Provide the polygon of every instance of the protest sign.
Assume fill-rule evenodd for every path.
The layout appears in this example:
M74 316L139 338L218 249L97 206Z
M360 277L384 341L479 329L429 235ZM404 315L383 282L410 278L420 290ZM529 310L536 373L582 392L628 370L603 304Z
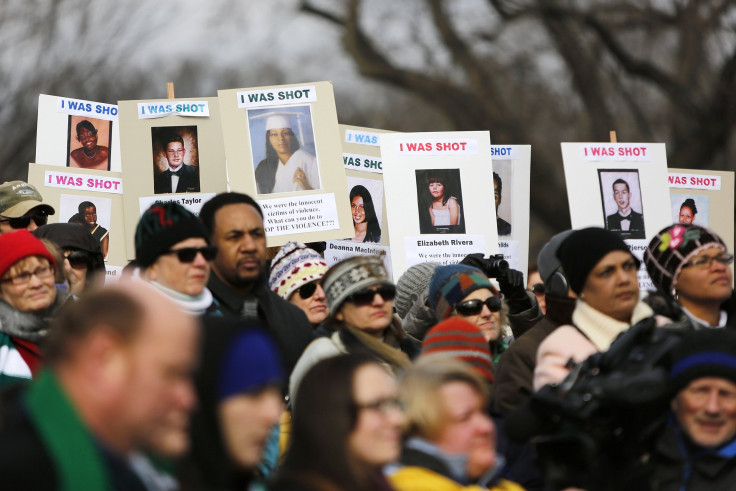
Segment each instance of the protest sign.
M527 275L529 242L529 209L530 165L531 147L527 145L491 145L494 177L493 181L496 212L497 229L499 240L499 252L509 264L510 268L516 269Z
M334 96L331 82L315 82L282 86L222 90L218 92L221 110L223 134L227 159L229 182L232 189L253 196L263 208L268 247L280 246L291 240L306 242L340 239L350 236L353 230L340 145Z
M127 248L128 254L134 254L133 242L135 230L142 210L157 200L169 201L174 200L200 208L206 197L227 190L227 177L218 98L152 100L142 101L123 101L119 103L122 156L124 162L123 177L126 184L124 202Z
M627 244L634 255L641 259L648 243L648 239L671 222L665 145L654 143L562 143L561 147L568 195L572 228L601 227L618 234ZM643 263L639 271L639 283L641 289L654 289Z
M121 270L128 262L123 237L124 230L122 184L121 174L116 172L71 168L62 169L58 166L30 163L28 174L28 182L36 187L43 197L43 202L53 206L57 213L49 217L49 223L76 223L89 230L93 237L99 240L104 255L108 278L118 277Z
M39 98L35 162L40 164L99 170L121 171L120 143L118 120L118 106L102 103L40 94Z
M384 177L384 188L388 218L394 278L398 278L409 267L420 262L458 263L468 253L497 254L498 246L492 189L493 183L490 137L488 132L449 132L445 133L383 133L380 138Z
M728 251L734 252L734 172L728 171L714 171L690 169L669 169L667 180L670 196L670 210L672 223L690 223L711 229L717 233L726 243Z

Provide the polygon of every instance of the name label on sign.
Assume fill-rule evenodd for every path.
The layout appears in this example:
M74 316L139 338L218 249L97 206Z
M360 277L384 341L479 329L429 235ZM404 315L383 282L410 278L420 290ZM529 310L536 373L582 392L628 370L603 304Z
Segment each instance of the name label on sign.
M93 102L81 100L59 97L57 100L57 113L79 116L87 116L92 118L113 121L118 121L118 107L114 105Z
M380 133L355 130L351 130L347 129L345 133L345 142L371 146L380 146Z
M44 185L50 187L107 193L116 194L123 194L123 184L121 178L92 176L50 171L46 171L45 176Z
M707 190L721 190L721 176L715 176L690 174L670 173L668 176L668 184L670 188L702 189Z
M160 118L174 115L192 117L210 117L208 101L173 101L171 102L160 102L138 103L138 119L145 119Z
M426 140L406 140L397 142L399 153L409 155L472 155L477 154L478 148L477 140L473 139L449 139L445 140L439 139L428 139Z
M316 102L317 100L316 86L301 86L303 87L283 88L258 90L242 91L237 92L238 108L248 108L289 104L288 105Z
M649 146L645 144L621 144L610 143L606 144L588 144L580 146L583 160L588 161L651 161L651 155Z

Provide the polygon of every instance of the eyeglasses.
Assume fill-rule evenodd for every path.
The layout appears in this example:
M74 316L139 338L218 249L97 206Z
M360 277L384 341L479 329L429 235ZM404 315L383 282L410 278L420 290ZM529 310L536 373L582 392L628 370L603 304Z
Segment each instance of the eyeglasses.
M48 265L40 266L33 271L26 271L14 276L0 280L0 282L11 282L12 284L17 286L26 284L30 282L32 276L36 276L37 278L42 280L51 277L54 273L54 269Z
M315 294L317 287L321 282L318 281L313 281L306 284L297 289L297 291L301 299L305 300L311 298Z
M5 218L0 220L0 223L8 223L14 229L23 229L27 228L30 224L31 218L37 226L41 226L47 224L48 216L44 214L38 214L36 215L27 215L22 217L16 218Z
M682 264L681 268L691 267L695 267L701 269L707 269L711 267L714 261L716 261L724 265L728 265L732 263L734 259L734 255L725 253L714 256L705 256Z
M392 410L404 411L404 405L402 401L395 397L386 397L388 398L383 398L367 403L354 403L355 407L362 410L376 411L386 415Z
M485 300L475 299L465 301L456 305L455 310L459 315L466 316L481 314L484 304L492 312L497 312L501 310L502 306L502 301L500 296L491 296Z
M200 248L188 248L174 249L163 252L162 254L175 254L180 262L185 263L190 263L194 261L198 253L201 253L205 260L209 262L213 260L217 253L217 248L214 246L208 246Z
M360 290L353 293L346 298L346 301L352 303L357 306L361 306L370 305L373 301L377 293L385 301L390 301L394 299L396 293L396 289L394 285L384 284L375 289L371 289L369 288Z
M87 252L83 251L70 251L69 253L65 253L64 257L69 261L70 266L74 269L84 269L88 267L90 260L90 256Z
M542 295L546 293L546 288L544 284L542 283L537 283L532 286L532 287L527 290L534 293L534 294L538 294Z

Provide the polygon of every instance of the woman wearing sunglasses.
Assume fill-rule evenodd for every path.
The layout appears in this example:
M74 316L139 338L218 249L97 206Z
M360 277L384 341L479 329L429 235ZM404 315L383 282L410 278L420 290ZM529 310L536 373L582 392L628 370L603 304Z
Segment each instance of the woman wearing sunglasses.
M292 372L290 380L290 392L293 397L304 374L318 361L343 353L368 353L394 372L410 363L409 356L417 355L419 347L409 340L393 316L393 301L396 289L389 279L382 261L378 256L358 256L343 261L333 266L321 280L326 294L329 307L329 314L324 327L332 333L329 337L321 337L312 342L303 353Z
M732 286L733 277L729 266L733 261L733 255L728 253L723 240L711 230L695 225L675 224L660 231L650 242L644 254L644 261L651 279L659 291L648 294L647 303L657 311L671 318L689 320L698 327L736 327L736 298Z
M428 301L433 308L439 320L444 320L454 315L478 327L483 334L490 347L492 359L495 367L501 355L509 345L503 339L503 330L507 323L507 316L508 308L504 303L498 291L490 282L483 272L476 268L461 264L437 267L430 281Z
M283 298L303 310L314 329L327 318L328 314L327 300L322 285L322 278L329 268L323 258L315 251L298 242L290 242L281 247L271 263L269 279L269 288Z
M178 303L182 309L196 315L212 312L218 310L211 293L206 287L210 272L210 263L215 257L217 249L209 244L209 239L204 227L197 217L176 202L155 203L143 213L137 226L135 235L136 263L141 269L141 276L151 283Z
M42 242L27 230L20 230L0 235L0 387L21 381L29 381L43 365L44 356L39 346L46 338L50 321L54 314L64 303L67 297L56 289L55 280L56 262Z

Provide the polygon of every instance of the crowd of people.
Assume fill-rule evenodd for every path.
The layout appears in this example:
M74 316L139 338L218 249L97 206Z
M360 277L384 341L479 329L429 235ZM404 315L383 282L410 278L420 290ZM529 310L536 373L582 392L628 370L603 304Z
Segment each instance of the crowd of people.
M5 490L182 490L369 491L572 489L715 490L736 489L736 303L729 250L716 232L687 222L670 225L650 239L643 262L657 291L640 292L637 275L641 264L618 234L598 227L565 231L552 237L542 249L530 279L497 258L472 253L456 265L421 263L410 267L394 284L379 256L356 256L328 267L317 244L290 243L269 252L260 205L245 193L220 193L204 204L198 217L174 202L157 202L142 214L135 231L135 257L120 280L106 286L103 244L86 223L46 224L55 211L31 185L18 181L0 185L0 481ZM544 410L569 399L585 383L582 398L567 413ZM629 449L632 419L647 425L635 428L637 448L619 456L611 447ZM633 361L651 361L651 374L632 371ZM645 375L653 382L646 389L629 383ZM636 332L636 349L619 349ZM619 422L617 417L638 412L640 417ZM80 213L94 213L93 206L80 207Z

